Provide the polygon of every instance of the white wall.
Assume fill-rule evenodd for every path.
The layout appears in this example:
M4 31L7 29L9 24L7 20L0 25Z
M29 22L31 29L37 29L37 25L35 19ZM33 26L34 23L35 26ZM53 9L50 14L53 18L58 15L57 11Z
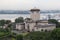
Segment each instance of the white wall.
M43 28L44 32L45 30L50 31L55 29L57 27L55 26L51 26L53 27L49 27L39 28L35 27L34 30L35 31L41 31Z
M31 12L30 18L33 20L39 20L40 18L40 13L38 12Z
M36 23L26 23L25 25L25 29L28 29L28 24L31 32L32 30L32 28L33 30Z

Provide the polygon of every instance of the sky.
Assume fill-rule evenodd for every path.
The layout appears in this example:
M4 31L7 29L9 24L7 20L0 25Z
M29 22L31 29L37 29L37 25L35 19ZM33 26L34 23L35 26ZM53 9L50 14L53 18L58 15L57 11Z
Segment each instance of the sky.
M60 10L60 0L0 0L0 10L27 10L31 9L35 7L40 9L43 10Z

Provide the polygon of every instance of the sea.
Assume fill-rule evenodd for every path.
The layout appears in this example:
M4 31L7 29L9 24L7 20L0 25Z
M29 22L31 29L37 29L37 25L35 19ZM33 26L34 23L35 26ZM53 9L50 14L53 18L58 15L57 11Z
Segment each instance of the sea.
M25 19L26 18L30 18L30 14L0 14L0 20L4 20L2 19L7 20L12 20L10 21L14 22L16 18L21 17L23 17ZM40 19L43 20L47 20L48 19L48 15L50 15L51 19L53 19L60 20L60 13L40 13Z

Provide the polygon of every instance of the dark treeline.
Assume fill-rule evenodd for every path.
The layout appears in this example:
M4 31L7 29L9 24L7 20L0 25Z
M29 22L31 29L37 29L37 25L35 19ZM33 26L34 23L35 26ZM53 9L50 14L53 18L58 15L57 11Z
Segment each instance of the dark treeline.
M56 28L58 29L54 29L53 31L49 32L31 32L26 35L25 36L21 35L16 36L16 40L60 40L60 28Z
M12 40L60 40L60 28L57 28L52 31L48 32L47 31L45 32L42 31L42 32L37 31L39 32L32 32L19 34L18 35L16 34L11 34L10 39ZM1 38L3 39L9 38L9 36L5 37L7 38ZM13 36L14 35L16 36ZM9 39L8 39L8 40L9 40Z

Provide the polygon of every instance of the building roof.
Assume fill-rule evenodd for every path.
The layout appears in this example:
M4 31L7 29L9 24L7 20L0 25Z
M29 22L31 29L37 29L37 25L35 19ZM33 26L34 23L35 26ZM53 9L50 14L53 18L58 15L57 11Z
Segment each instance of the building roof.
M48 23L48 21L46 20L39 20L35 21L31 20L32 21L24 21L27 23Z
M34 9L29 10L31 11L40 11L40 9L34 8Z
M41 28L50 27L57 26L54 24L47 24L45 25L35 25L35 27Z
M48 23L48 20L38 20L35 22L40 23Z

